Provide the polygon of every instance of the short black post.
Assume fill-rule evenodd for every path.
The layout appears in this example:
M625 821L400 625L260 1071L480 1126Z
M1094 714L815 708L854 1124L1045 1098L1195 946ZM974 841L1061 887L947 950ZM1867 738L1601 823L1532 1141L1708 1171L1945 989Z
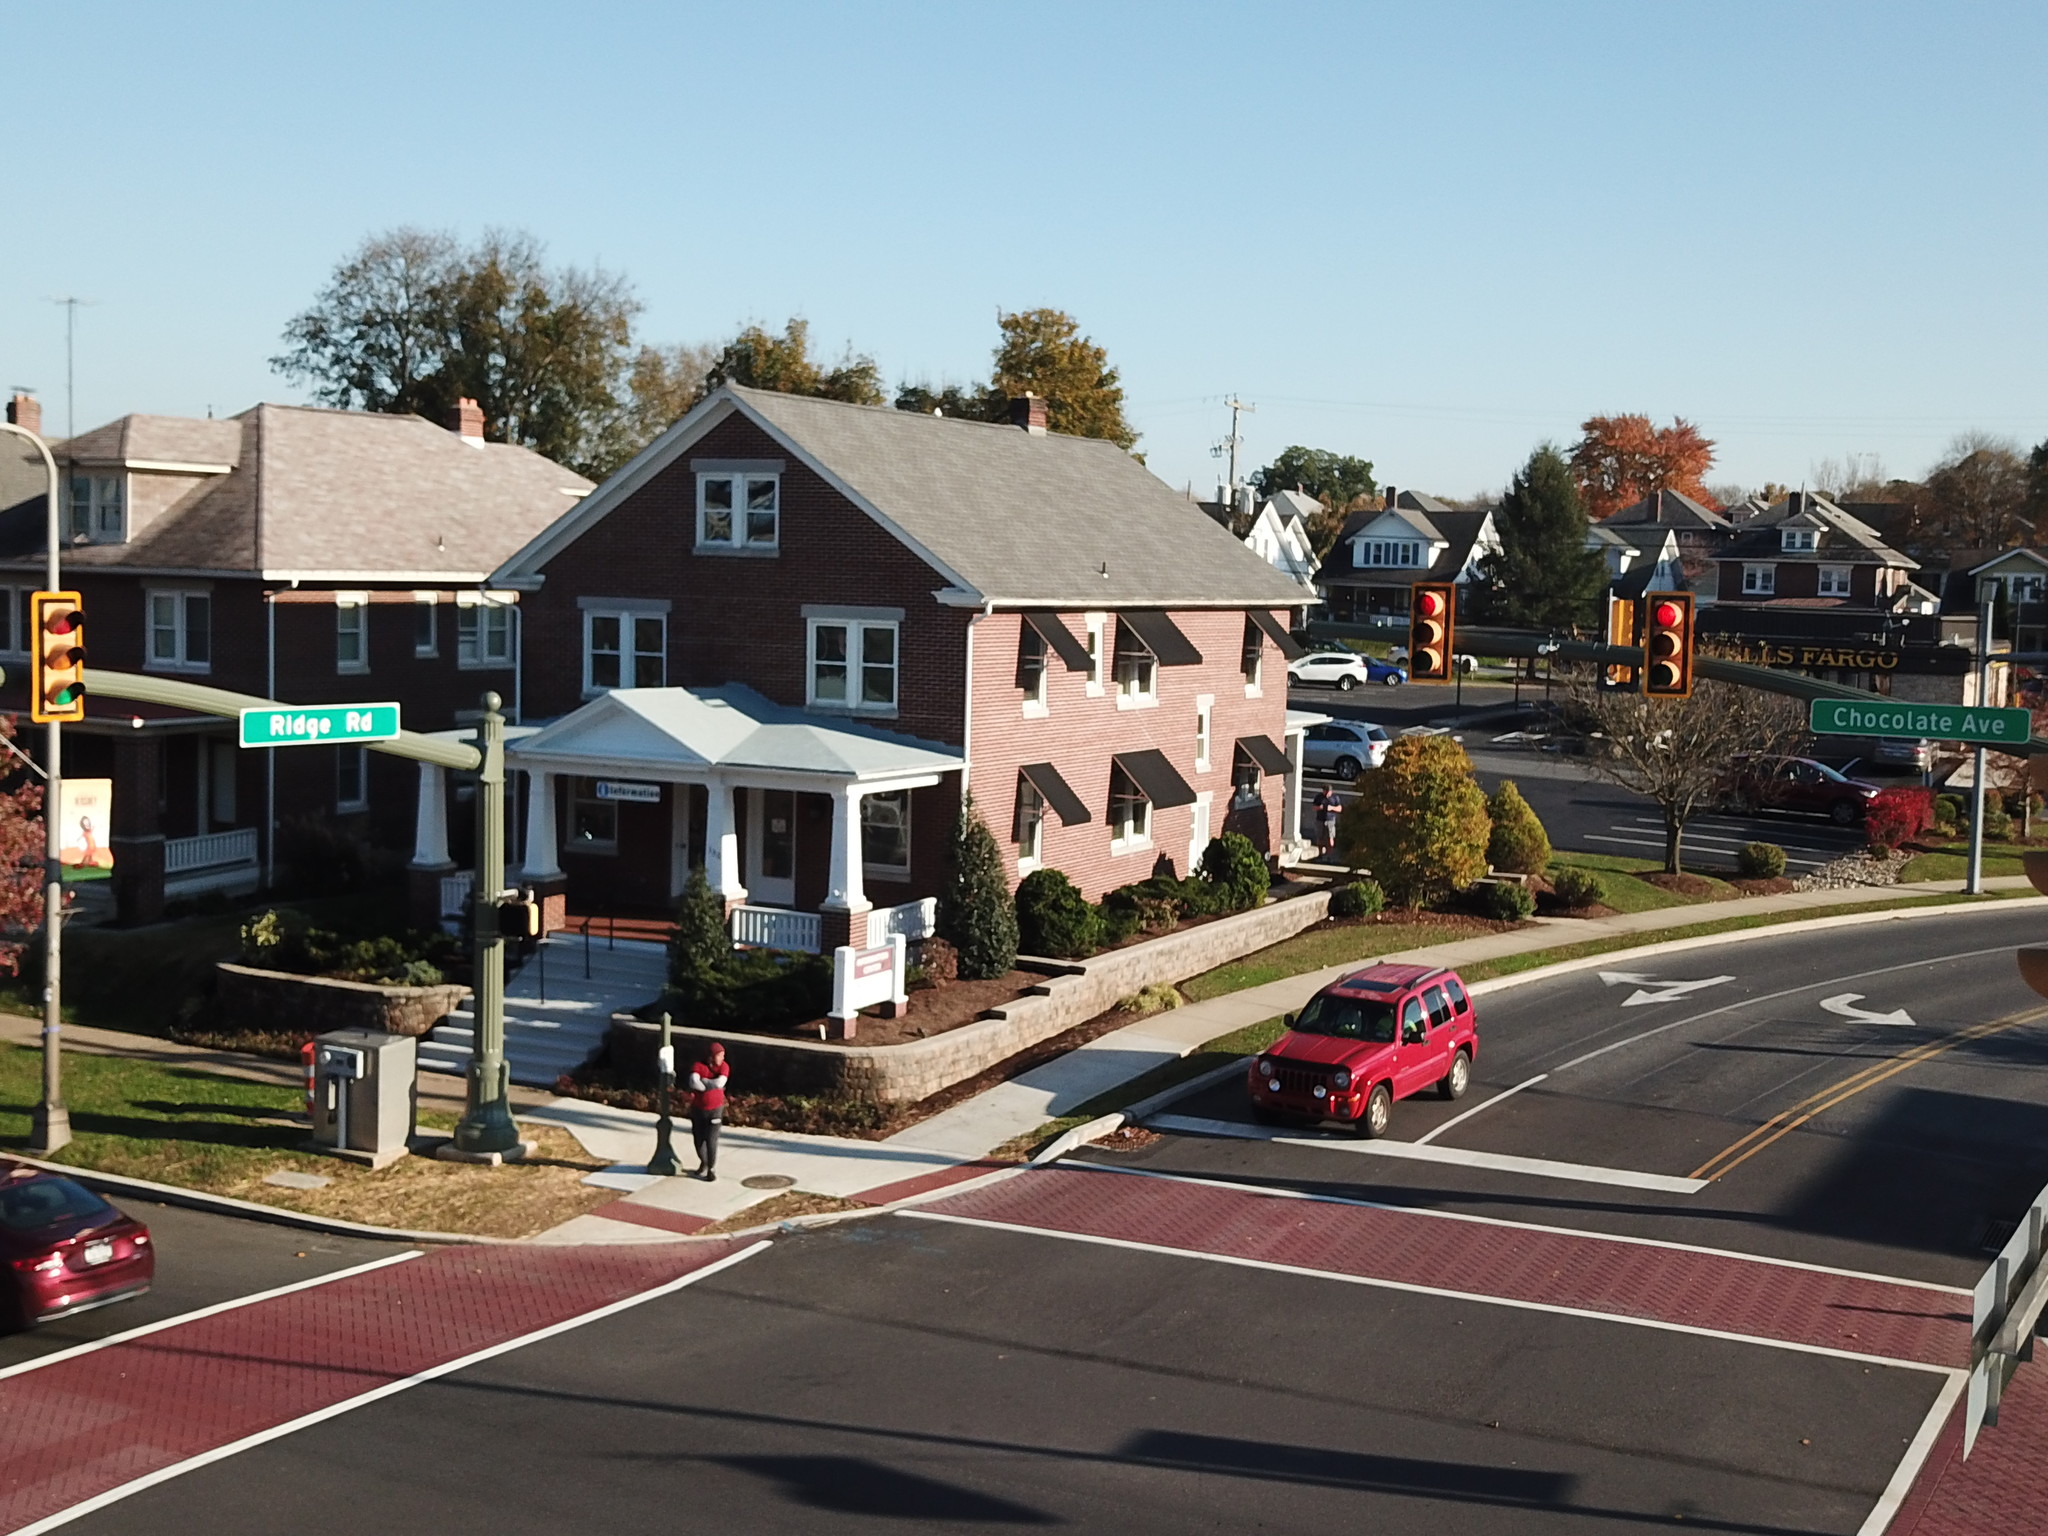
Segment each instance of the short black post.
M675 1176L681 1174L681 1166L673 1145L672 1091L675 1080L675 1066L670 1014L664 1012L660 1018L661 1042L658 1053L658 1093L657 1146L645 1172L658 1176Z

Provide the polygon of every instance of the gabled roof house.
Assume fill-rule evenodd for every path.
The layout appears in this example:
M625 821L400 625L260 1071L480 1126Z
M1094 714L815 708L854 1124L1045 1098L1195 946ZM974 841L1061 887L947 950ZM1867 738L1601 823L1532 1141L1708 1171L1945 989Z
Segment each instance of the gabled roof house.
M1411 583L1422 581L1476 582L1480 560L1500 548L1492 509L1469 511L1454 509L1434 497L1388 487L1382 507L1361 509L1351 515L1316 576L1316 585L1324 591L1329 618L1395 629L1407 624Z

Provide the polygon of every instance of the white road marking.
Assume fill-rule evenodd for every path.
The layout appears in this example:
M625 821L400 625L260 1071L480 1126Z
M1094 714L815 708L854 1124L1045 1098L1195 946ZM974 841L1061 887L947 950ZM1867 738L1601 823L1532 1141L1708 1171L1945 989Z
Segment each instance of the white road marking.
M1926 1291L1960 1299L1974 1296L1968 1288L1682 1242L1566 1227L1307 1191L1281 1186L1244 1184L1234 1181L1103 1163L1082 1163L1069 1166L1088 1171L1222 1189L1259 1198L1288 1199L1385 1211L1425 1218L1490 1226L1625 1245L1676 1251Z
M1197 1260L1427 1296L1653 1329L1872 1365L1912 1370L1959 1381L1966 1374L1953 1367L1643 1317L1292 1265L1268 1260L1173 1247L1127 1239L923 1210L904 1210L898 1216L1014 1233L1024 1233L1163 1256ZM37 1528L29 1527L18 1536L28 1536Z
M1821 1001L1819 1006L1826 1011L1859 1022L1908 1027L1914 1027L1915 1021L1903 1007L1888 1013L1879 1013L1853 1006L1862 1001L1865 994L1845 993Z
M1584 840L1615 844L1621 846L1652 849L1661 854L1665 846L1662 837L1626 837L1596 833L1584 834ZM1840 856L1840 852L1831 852L1821 856L1809 856L1787 848L1788 865L1804 865L1817 867L1821 864ZM1694 840L1687 838L1688 847Z
M1731 974L1696 980L1664 981L1654 977L1628 972L1601 971L1598 978L1608 986L1632 984L1639 988L1621 1003L1625 1007L1678 1000L1696 991L1735 980Z
M423 1256L420 1250L411 1250L329 1272L176 1315L0 1369L0 1379L20 1375L148 1335L292 1293L311 1289Z
M1873 1509L1858 1529L1857 1536L1882 1536L1903 1504L1967 1381L1966 1373L1953 1378L1944 1384Z
M1286 1135L1234 1122L1187 1116L1154 1116L1146 1123L1151 1127L1351 1153L1456 1165L1551 1179L1644 1189L1663 1193L1690 1194L1706 1187L1708 1181L1566 1162L1388 1140L1366 1141L1325 1139Z
M1414 1145L1425 1145L1433 1141L1436 1137L1485 1110L1492 1108L1514 1095L1547 1079L1548 1073L1538 1074L1469 1108L1415 1139Z
M732 1266L772 1246L763 1240L674 1280L579 1315L427 1369L139 1477L33 1523L17 1528L11 1536L37 1536L170 1480L417 1386L673 1293Z

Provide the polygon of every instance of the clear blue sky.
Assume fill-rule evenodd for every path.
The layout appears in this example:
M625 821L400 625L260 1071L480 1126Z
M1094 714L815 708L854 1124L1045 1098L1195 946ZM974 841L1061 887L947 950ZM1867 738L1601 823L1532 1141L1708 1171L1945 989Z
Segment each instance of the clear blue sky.
M1120 366L1149 463L1173 484L1213 485L1228 392L1259 404L1245 431L1254 466L1294 441L1370 457L1382 480L1456 495L1498 486L1539 439L1569 440L1590 412L1684 413L1721 444L1714 481L1800 483L1816 459L1877 452L1892 473L1918 473L1960 429L2048 438L2042 251L2048 248L2048 9L2036 4L825 5L13 5L0 12L0 100L7 102L0 290L0 385L34 385L63 431L63 294L79 294L78 426L135 410L194 414L301 397L266 366L283 326L365 233L397 225L531 230L556 260L622 270L643 298L649 340L702 340L801 314L828 351L851 341L897 379L985 376L998 306L1070 309Z

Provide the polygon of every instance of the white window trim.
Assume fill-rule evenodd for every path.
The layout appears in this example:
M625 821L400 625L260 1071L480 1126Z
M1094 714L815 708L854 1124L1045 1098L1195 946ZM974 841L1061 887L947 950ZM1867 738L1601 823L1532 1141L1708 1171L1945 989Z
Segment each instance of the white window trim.
M1105 692L1105 654L1107 614L1102 612L1090 612L1085 615L1086 645L1091 657L1091 664L1086 674L1085 691L1088 697L1101 697Z
M1113 820L1110 829L1110 851L1112 855L1151 850L1153 843L1154 808L1150 799L1139 794L1132 803L1142 808L1142 824L1126 834L1122 830L1124 824ZM1115 798L1112 796L1111 815L1115 816ZM1134 789L1139 787L1132 781Z
M1817 530L1809 528L1783 528L1781 532L1781 552L1813 552L1817 547Z
M65 529L68 539L98 544L126 542L129 495L128 476L123 473L109 474L73 473L69 478ZM100 525L110 504L117 514L117 526L112 532L104 531ZM81 505L76 492L82 481L87 492L82 509L85 514L83 528L77 524ZM110 486L113 492L111 500L104 494Z
M143 646L145 671L206 674L211 672L211 589L196 587L146 587L144 591L145 615ZM176 640L177 658L161 659L155 656L154 643L155 634L154 609L158 597L171 597L177 600ZM208 604L207 659L195 662L189 659L190 623L188 609L189 600L194 597L203 598Z
M367 674L370 670L368 620L370 601L368 592L338 592L334 593L336 620L336 672L343 675ZM355 614L358 657L353 661L344 660L341 653L345 614Z
M1116 707L1120 710L1158 707L1159 699L1159 675L1161 667L1157 657L1141 646L1132 652L1113 652L1108 659L1111 676L1110 680L1116 691ZM1142 668L1145 683L1142 689L1125 683L1119 658L1120 654L1136 654L1149 658L1150 666Z
M582 696L592 698L611 690L598 686L593 679L594 652L591 639L594 620L608 618L618 621L620 639L618 688L638 688L638 661L642 654L659 655L661 663L661 682L650 686L666 686L667 648L667 612L641 608L609 608L592 605L582 609ZM662 638L659 652L642 653L637 647L637 621L652 620L661 624Z
M0 626L0 654L12 657L25 657L32 653L26 639L30 620L32 587L10 587L0 589L11 593L11 605L6 616L8 622Z
M914 852L912 846L912 791L906 790L885 795L865 796L862 800L862 817L861 832L863 848L863 877L889 883L903 883L910 879ZM904 861L901 865L880 864L868 861L865 856L865 834L867 810L873 803L899 793L902 797L904 812Z
M415 608L414 619L414 646L413 653L416 658L433 658L439 655L438 592L416 591L414 595ZM428 632L427 642L423 647L418 638L419 615L422 610L426 612Z
M694 548L701 553L771 555L779 553L782 503L780 471L742 468L706 468L696 471L697 486ZM750 482L771 482L775 488L775 535L771 540L755 541L747 537L747 493ZM707 484L715 480L732 481L734 489L730 537L720 540L708 538L705 529Z
M816 616L806 618L806 707L827 712L886 718L898 715L904 680L901 624L894 619L882 620L856 617ZM887 629L894 635L893 698L887 705L860 702L865 632L871 629ZM847 698L843 701L821 700L816 695L818 631L822 625L847 630L846 677Z
M1036 802L1036 815L1030 824L1032 835L1028 840L1020 839L1018 843L1017 867L1020 877L1043 867L1046 816L1049 808L1043 796L1026 780L1024 786Z
M1195 704L1197 722L1194 763L1195 771L1205 773L1211 770L1213 750L1213 695L1205 694L1197 696Z
M1054 657L1049 644L1039 635L1038 640L1040 651L1040 664L1035 688L1024 693L1021 704L1021 713L1024 718L1041 719L1049 716L1050 679ZM1019 649L1030 643L1028 637L1039 634L1029 623L1020 619Z
M517 644L514 629L517 622L517 604L480 600L471 594L461 594L457 600L457 646L458 668L470 671L505 670L516 666ZM489 613L504 613L505 656L495 659L488 655L485 644L490 627ZM472 658L463 658L461 630L464 618L473 611L476 615L477 633L477 654Z
M1775 564L1744 564L1742 590L1744 595L1775 596Z
M1817 594L1821 596L1849 596L1852 589L1852 569L1846 565L1823 565L1818 568Z
M369 809L368 780L369 776L368 759L368 749L363 746L342 745L336 750L340 754L354 754L358 767L359 796L352 800L342 798L340 786L341 764L345 759L338 755L336 761L337 780L335 806L337 813L342 814L363 812Z

